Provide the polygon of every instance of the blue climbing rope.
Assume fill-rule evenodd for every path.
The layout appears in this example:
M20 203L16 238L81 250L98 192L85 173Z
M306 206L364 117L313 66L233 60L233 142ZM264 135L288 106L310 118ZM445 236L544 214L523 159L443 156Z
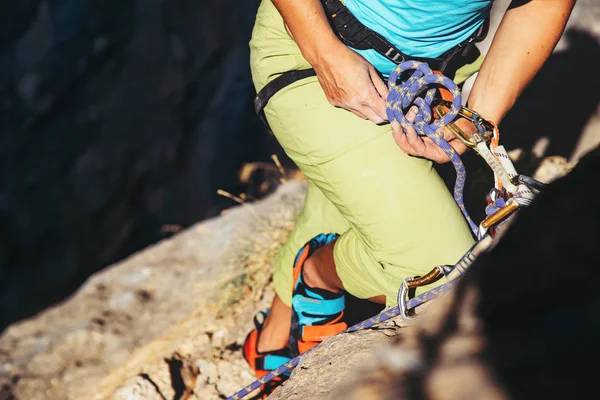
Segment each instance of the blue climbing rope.
M474 234L477 235L478 228L469 215L464 204L463 194L466 177L466 170L459 155L441 135L439 129L450 123L458 116L462 103L460 91L455 83L447 77L433 72L426 63L414 61L407 61L398 65L389 76L388 83L390 92L386 104L386 110L389 122L396 121L404 128L413 127L419 135L426 136L439 146L450 159L456 171L456 177L453 194L454 199L464 216ZM452 100L450 110L441 118L433 121L432 108L432 103L437 92L436 88L445 88L452 94ZM407 120L405 114L414 104L418 109L414 124ZM414 71L408 79L398 84L398 79L406 71ZM425 96L420 96L424 92Z

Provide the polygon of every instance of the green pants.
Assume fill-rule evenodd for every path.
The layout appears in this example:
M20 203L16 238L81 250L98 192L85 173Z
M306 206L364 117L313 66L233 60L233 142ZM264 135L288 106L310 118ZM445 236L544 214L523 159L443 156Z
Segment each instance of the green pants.
M395 304L398 289L405 278L425 274L438 264L454 264L474 243L470 230L447 188L432 166L431 161L406 155L393 140L390 124L378 125L330 104L315 76L297 82L277 93L268 103L265 112L270 127L286 153L309 179L304 207L292 232L276 257L273 278L276 292L286 304L291 305L292 283L292 266L296 253L309 239L320 233L334 232L341 234L334 248L334 259L337 271L346 291L361 299L385 294L387 306ZM310 68L295 42L286 31L282 18L270 0L263 0L258 11L251 41L251 69L256 91L285 71ZM480 58L476 63L461 68L453 79L459 84L477 70L481 62Z

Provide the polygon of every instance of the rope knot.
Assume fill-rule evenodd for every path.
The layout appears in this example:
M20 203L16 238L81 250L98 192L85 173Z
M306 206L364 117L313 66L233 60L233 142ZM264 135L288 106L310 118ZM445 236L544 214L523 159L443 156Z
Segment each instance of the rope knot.
M453 121L457 116L462 104L460 91L455 83L447 77L433 72L427 64L415 61L407 61L398 65L391 73L388 80L389 95L387 99L386 110L389 122L396 121L404 127L413 126L420 135L433 136L437 130ZM444 88L452 94L452 106L445 116L433 121L431 106L438 88ZM416 106L418 110L414 124L408 121L406 114L412 106ZM402 82L398 83L398 79L407 71L413 71L410 77Z

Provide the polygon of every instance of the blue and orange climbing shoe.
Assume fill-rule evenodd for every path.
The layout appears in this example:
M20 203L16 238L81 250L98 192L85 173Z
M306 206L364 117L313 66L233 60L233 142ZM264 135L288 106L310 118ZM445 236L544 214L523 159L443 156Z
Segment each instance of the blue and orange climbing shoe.
M257 378L261 378L271 371L291 360L289 347L278 350L260 353L257 348L258 340L264 320L268 313L268 309L267 312L260 311L254 318L255 329L250 332L247 336L243 346L243 357L254 371ZM259 398L265 398L272 393L274 389L284 381L288 379L290 372L288 372L272 379L272 380L261 386Z
M298 253L294 262L293 273L292 318L290 337L290 345L291 355L295 357L311 349L327 338L335 335L347 329L348 325L344 322L345 296L343 291L336 293L321 289L309 287L303 280L303 267L306 260L319 248L336 239L339 235L332 233L328 234L319 234L304 245Z

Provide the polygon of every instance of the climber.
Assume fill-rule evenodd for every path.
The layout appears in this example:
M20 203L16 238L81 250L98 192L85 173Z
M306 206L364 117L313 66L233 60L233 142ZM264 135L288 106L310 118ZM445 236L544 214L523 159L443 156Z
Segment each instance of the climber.
M386 101L388 89L384 81L400 60L411 59L423 61L460 84L477 72L467 105L498 125L555 47L576 0L513 0L504 15L485 58L474 44L482 38L493 0L343 0L261 0L250 44L252 77L257 92L290 71L310 71L304 75L282 80L266 97L257 96L258 107L281 146L309 180L304 207L293 230L275 258L273 278L276 293L271 306L248 335L243 348L244 356L259 377L345 328L345 294L387 305L394 305L398 288L405 277L422 275L436 265L455 263L475 241L448 189L432 167L432 162L443 163L450 159L429 139L386 119ZM441 134L460 155L467 149L450 131L442 129ZM476 130L470 122L461 119L457 123L468 135ZM407 113L408 120L416 118L414 108Z

